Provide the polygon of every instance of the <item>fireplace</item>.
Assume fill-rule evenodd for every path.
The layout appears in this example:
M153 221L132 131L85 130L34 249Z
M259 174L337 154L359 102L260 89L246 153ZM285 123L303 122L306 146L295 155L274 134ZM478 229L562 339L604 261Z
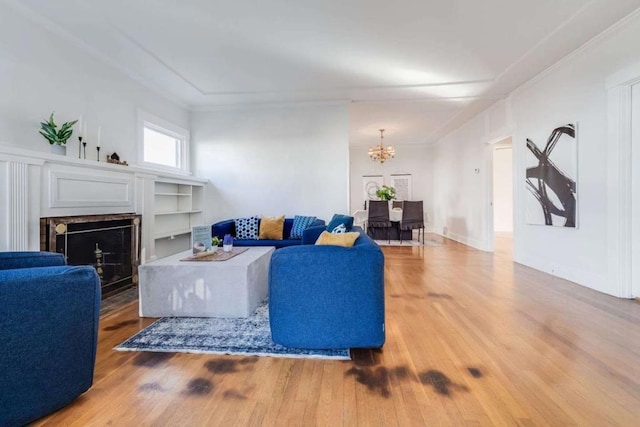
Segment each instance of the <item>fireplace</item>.
M64 254L69 265L91 265L95 267L101 281L103 298L127 289L138 282L137 270L140 260L140 216L133 214L116 214L112 215L97 215L41 218L41 250L55 252Z

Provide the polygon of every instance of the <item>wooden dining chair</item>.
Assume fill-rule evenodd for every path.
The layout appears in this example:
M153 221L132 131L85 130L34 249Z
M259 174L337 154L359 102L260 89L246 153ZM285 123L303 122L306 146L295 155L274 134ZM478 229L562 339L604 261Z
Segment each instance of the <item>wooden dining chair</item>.
M393 201L392 202L392 209L398 208L402 209L404 201L399 201L395 200Z
M381 228L387 230L387 237L390 244L390 240L391 230L392 224L389 218L389 205L387 201L380 201L370 200L368 204L369 204L367 224L367 235L369 228Z
M422 242L424 245L424 222L423 201L405 201L403 205L402 219L400 223L400 240L402 243L402 231L418 229L419 230L418 241L420 241L420 230L422 230Z

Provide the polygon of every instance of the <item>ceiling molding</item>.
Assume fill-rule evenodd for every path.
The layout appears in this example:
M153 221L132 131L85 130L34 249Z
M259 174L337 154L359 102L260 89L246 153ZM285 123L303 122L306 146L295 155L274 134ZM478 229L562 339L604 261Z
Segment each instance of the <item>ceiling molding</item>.
M328 100L326 101L304 101L278 102L250 103L243 103L212 105L191 106L189 110L193 112L207 112L224 111L247 110L254 110L277 108L307 107L320 106L332 106L341 105L348 106L351 101L349 100Z
M137 48L141 50L172 74L187 84L203 96L208 93L188 79L153 52L120 28L110 23L109 25L113 30L130 43Z
M510 97L516 96L523 91L533 86L550 75L555 70L566 64L590 48L618 31L631 21L639 17L640 15L640 8L638 8L592 38L559 60L519 86L509 93Z
M481 80L441 82L432 83L410 84L382 85L360 86L338 86L318 88L308 89L279 90L263 91L230 91L208 92L204 92L205 95L244 95L283 94L296 94L335 91L369 91L395 89L412 89L455 86L489 83L493 83L496 79L479 79Z
M59 24L53 21L44 15L23 4L18 0L4 0L7 5L30 20L58 36L64 39L91 56L95 59L107 65L117 72L122 74L132 80L182 108L188 109L189 105L182 99L159 87L152 83L147 79L132 71L118 62L113 60L80 38L74 35Z
M493 99L498 100L503 99L507 96L502 94L495 95L481 95L459 96L455 96L449 97L445 96L435 97L423 97L401 98L376 99L374 100L351 100L352 103L363 104L372 104L379 103L383 104L394 103L427 102L445 101L487 99Z

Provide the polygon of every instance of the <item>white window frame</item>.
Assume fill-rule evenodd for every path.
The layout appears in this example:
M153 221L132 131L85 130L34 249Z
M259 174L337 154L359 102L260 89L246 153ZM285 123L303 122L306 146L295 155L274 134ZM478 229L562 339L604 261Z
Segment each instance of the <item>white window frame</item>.
M190 175L190 131L147 112L139 110L137 123L138 131L138 164L146 168L163 171ZM180 158L179 167L175 167L144 161L144 129L148 128L180 140L179 154Z

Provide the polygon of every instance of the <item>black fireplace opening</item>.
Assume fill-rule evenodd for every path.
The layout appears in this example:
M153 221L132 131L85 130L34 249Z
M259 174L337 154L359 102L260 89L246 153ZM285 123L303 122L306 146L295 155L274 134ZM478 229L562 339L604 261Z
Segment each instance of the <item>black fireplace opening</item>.
M139 258L138 250L140 217L132 214L124 218L113 217L107 218L103 216L93 217L87 217L47 218L45 226L46 250L64 254L69 265L91 265L96 269L101 281L103 298L112 295L137 283L137 266Z

